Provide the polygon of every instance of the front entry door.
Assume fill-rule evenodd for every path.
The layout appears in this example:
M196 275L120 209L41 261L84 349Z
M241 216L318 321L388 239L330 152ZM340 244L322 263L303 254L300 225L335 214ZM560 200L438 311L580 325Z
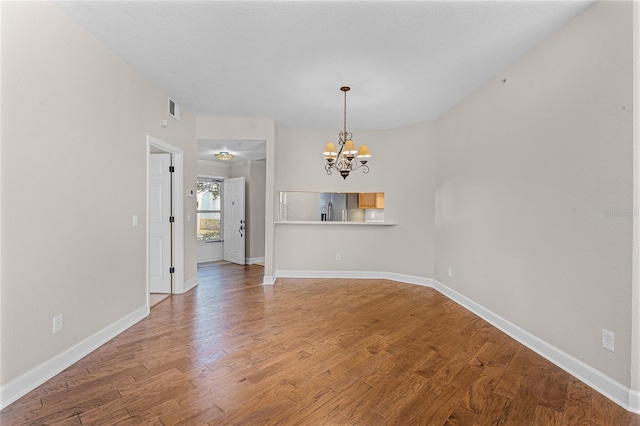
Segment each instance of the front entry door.
M224 252L223 256L224 260L242 265L245 265L245 236L246 232L245 213L245 181L243 177L224 179L223 188L223 204Z
M171 211L171 176L170 172L171 160L171 154L150 154L149 167L149 211L148 215L149 225L149 284L151 293L171 293L171 276L170 272L171 262L171 225L170 221Z

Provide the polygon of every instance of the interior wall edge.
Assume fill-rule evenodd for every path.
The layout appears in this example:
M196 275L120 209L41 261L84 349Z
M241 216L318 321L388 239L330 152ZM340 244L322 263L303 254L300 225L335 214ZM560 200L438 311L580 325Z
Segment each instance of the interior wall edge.
M633 5L633 132L633 209L634 213L633 218L632 291L631 364L630 369L631 373L631 388L635 390L635 406L640 406L640 217L636 212L640 212L640 118L638 113L640 109L640 3L634 0Z

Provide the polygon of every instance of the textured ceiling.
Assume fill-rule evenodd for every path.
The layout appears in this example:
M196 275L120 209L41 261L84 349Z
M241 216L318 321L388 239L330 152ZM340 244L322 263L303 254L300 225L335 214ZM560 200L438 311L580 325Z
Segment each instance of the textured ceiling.
M198 139L198 148L197 159L219 162L231 163L243 160L261 160L266 158L266 140L242 140L238 139L230 140L208 139ZM224 151L229 152L236 156L234 159L225 161L217 159L212 155Z
M503 70L511 63L587 7L592 2L574 1L352 1L286 2L201 1L59 1L57 6L177 101L200 116L269 118L286 127L342 128L343 96L339 86L348 85L352 88L348 95L348 129L384 129L435 119Z

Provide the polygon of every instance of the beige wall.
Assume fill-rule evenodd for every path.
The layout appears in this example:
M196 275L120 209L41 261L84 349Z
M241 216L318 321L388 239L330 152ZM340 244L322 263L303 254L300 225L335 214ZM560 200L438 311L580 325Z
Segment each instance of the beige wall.
M276 270L328 271L367 271L390 272L428 278L433 277L434 243L435 136L433 123L414 125L386 131L364 130L352 130L355 144L367 144L372 154L369 174L354 170L345 181L337 174L327 175L324 170L324 159L321 153L325 143L330 140L336 141L337 129L306 129L280 128L277 147L278 167L276 171L276 191L363 192L385 192L385 221L399 223L395 226L295 225L276 225ZM341 261L335 260L339 252Z
M354 141L357 145L367 144L374 158L371 162L371 172L365 175L360 171L355 171L345 180L338 174L327 175L324 170L324 159L321 152L328 140L336 141L338 129L305 129L280 127L276 151L278 166L276 170L276 194L280 191L355 192L376 191L386 192L384 160L384 131L352 130ZM275 267L276 271L291 270L314 271L384 271L384 244L386 233L385 227L347 227L339 225L276 225L276 248ZM336 261L336 254L341 254L341 261Z
M219 177L229 177L230 164L218 162L197 159L197 171L198 175L210 176Z
M336 141L341 123L336 123L336 129L319 129L279 128L278 140L276 151L278 162L276 173L276 191L293 191L352 192L384 191L386 183L385 179L387 175L385 165L386 158L384 154L385 146L385 131L351 129L354 141L358 146L364 144L368 145L373 156L370 172L364 175L361 171L353 171L345 181L337 174L327 175L324 170L325 161L322 155L322 150L328 141Z
M634 202L634 211L640 211L640 114L637 113L640 109L640 3L634 1L633 8L633 80L634 84L633 91L633 111L637 111L633 117L634 157L634 188L633 192ZM632 309L632 328L631 373L631 388L640 392L640 215L634 215L634 228L633 232L634 238L633 252Z
M265 254L265 239L266 197L266 160L260 160L258 161L251 161L250 167L251 179L249 190L250 190L251 207L250 212L250 223L251 229L249 230L250 242L247 258L262 258Z
M629 387L630 379L632 215L633 142L632 135L632 2L598 2L437 121L436 258L435 279L543 340ZM602 328L615 332L615 354L600 347ZM453 267L453 278L448 277L447 268Z
M167 96L61 13L49 2L2 2L2 102L1 225L2 233L1 380L3 386L133 312L146 305L146 166L148 134L184 150L185 168L185 190L195 188L195 117L183 108L180 122L168 117L166 111ZM194 279L196 274L194 222L185 223L185 280ZM52 317L64 313L64 330L52 334ZM185 202L185 213L195 214L195 206ZM132 215L139 215L139 227L132 227ZM161 119L168 119L168 128L161 128Z
M386 180L385 205L385 220L397 221L398 225L387 229L385 260L385 271L427 278L434 278L435 237L434 218L435 211L436 155L435 123L424 123L385 131L385 145L393 152L386 152L387 161L385 165ZM403 153L396 156L391 153L399 150Z

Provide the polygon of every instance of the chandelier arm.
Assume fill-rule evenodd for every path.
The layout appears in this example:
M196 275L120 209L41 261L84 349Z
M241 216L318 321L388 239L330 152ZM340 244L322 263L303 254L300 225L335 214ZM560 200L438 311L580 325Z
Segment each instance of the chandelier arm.
M333 165L328 163L326 164L325 165L325 169L328 175L331 175L333 173L333 169L336 167Z
M340 159L345 145L345 140L342 139L343 137L341 134L338 141L340 146L339 151L337 155L337 159Z

